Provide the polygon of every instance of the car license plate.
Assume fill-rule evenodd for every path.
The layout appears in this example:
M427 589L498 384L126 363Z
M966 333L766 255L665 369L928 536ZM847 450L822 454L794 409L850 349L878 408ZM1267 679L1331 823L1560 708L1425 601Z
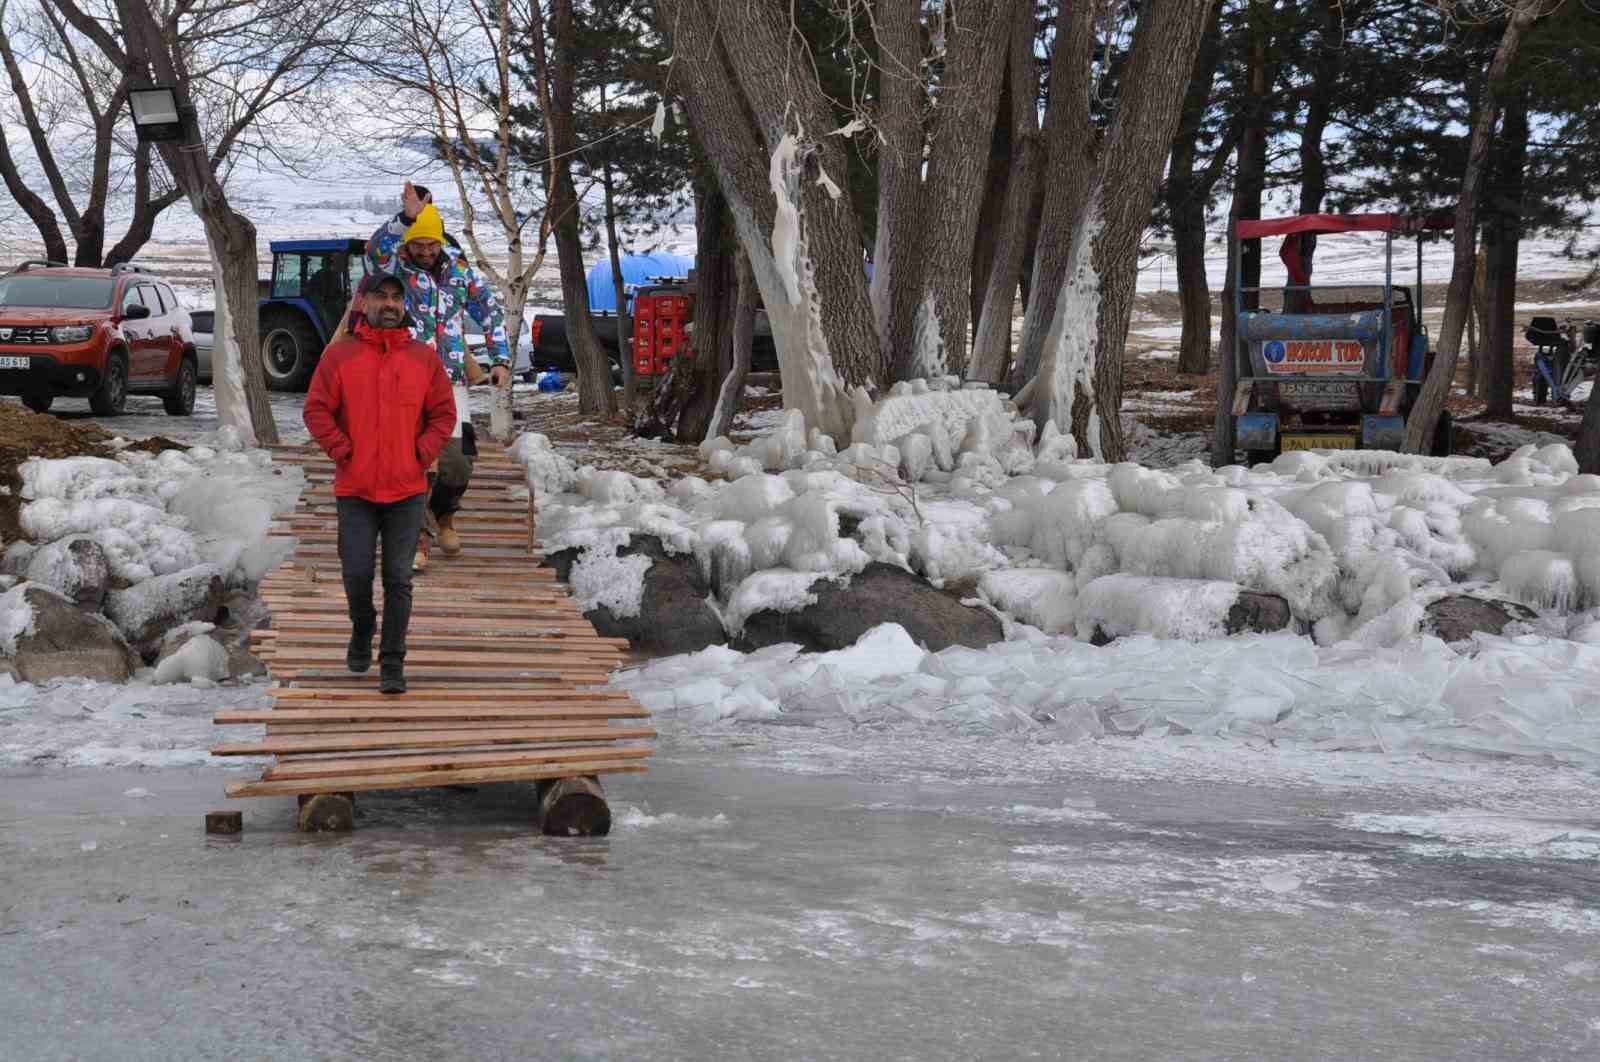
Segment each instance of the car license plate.
M1283 452L1320 449L1356 449L1356 437L1351 435L1298 435L1286 434L1282 437L1281 448Z
M26 369L30 368L30 359L26 357L5 356L7 357L0 357L0 369Z

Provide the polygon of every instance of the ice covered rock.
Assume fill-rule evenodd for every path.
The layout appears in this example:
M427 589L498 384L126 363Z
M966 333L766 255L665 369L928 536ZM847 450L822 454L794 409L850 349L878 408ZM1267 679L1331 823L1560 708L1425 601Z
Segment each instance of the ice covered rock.
M1427 630L1444 642L1450 644L1468 641L1477 633L1500 635L1508 624L1519 621L1532 621L1538 618L1533 611L1514 601L1490 599L1457 594L1444 597L1426 606L1424 622Z
M30 555L25 577L34 583L52 588L81 608L96 612L103 606L111 579L109 562L103 548L89 536L77 535L44 545Z
M1253 632L1264 633L1290 629L1294 622L1288 602L1280 595L1240 589L1236 603L1230 608L1225 620L1225 630L1230 635Z
M224 582L217 568L210 565L199 565L170 575L156 577L122 590L114 590L107 595L106 612L132 645L141 649L152 647L168 629L192 621L215 622L224 596Z
M694 556L667 553L660 540L652 536L635 535L617 552L624 561L644 562L637 612L626 616L601 603L584 613L602 636L627 638L633 648L651 653L668 654L692 652L726 641L726 635L717 613L706 603L712 592ZM559 578L569 582L580 551L570 548L546 556L545 563L555 568Z
M936 588L910 572L875 562L847 581L815 580L805 590L815 601L792 608L770 607L746 615L736 645L753 648L792 642L812 651L838 650L853 645L868 631L884 623L900 624L915 642L935 652L955 644L979 648L1004 640L1002 623L989 611L963 605L958 597Z
M0 597L0 645L11 657L11 666L21 680L40 684L58 678L73 677L111 683L126 682L138 663L117 628L102 616L81 610L73 602L50 588L24 583Z

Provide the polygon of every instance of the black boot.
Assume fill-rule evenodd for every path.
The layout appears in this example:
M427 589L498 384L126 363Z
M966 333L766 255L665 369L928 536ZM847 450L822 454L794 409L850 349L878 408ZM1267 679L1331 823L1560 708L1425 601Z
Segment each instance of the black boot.
M365 673L370 669L372 662L372 629L364 631L353 630L347 650L346 662L348 671L355 673Z
M407 683L404 675L403 660L390 658L381 660L379 689L382 694L404 694L407 690Z

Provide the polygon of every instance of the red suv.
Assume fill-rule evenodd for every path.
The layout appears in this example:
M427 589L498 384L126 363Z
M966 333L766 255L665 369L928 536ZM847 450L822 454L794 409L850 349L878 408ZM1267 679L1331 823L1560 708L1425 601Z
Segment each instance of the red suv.
M170 286L146 270L129 264L106 269L72 268L45 262L29 262L0 277L0 394L21 396L24 405L38 412L48 412L56 395L88 397L93 413L104 416L121 414L128 393L160 394L170 415L189 415L193 409L198 375L190 315L180 307Z

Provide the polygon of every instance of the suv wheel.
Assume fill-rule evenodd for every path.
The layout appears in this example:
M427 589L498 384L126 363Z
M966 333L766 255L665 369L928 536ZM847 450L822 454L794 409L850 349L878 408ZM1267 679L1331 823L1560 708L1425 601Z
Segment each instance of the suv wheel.
M120 416L124 410L127 393L127 366L125 356L119 352L108 356L100 385L89 399L92 412L99 416Z
M48 413L52 406L55 395L50 392L36 392L22 396L22 402L28 409L41 414Z
M186 356L182 360L172 388L163 395L164 408L169 415L178 416L187 416L191 414L194 407L197 383L197 363L191 358Z
M321 344L314 328L304 315L292 310L277 309L263 314L261 321L261 358L266 384L271 389L281 391L303 391L306 387L321 351Z

